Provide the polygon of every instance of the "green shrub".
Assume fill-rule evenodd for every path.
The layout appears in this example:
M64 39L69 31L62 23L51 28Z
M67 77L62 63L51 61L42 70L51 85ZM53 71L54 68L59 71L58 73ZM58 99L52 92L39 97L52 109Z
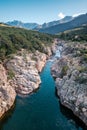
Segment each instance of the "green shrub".
M63 67L61 71L61 77L65 76L67 74L67 70L70 68L66 65L64 66Z
M9 71L8 69L8 79L13 79L15 76L14 72L10 69Z
M80 67L79 70L80 73L85 72L87 72L87 67Z
M81 59L83 63L84 62L87 63L87 54L84 54Z
M83 84L87 83L87 78L80 76L78 76L75 81L81 84Z

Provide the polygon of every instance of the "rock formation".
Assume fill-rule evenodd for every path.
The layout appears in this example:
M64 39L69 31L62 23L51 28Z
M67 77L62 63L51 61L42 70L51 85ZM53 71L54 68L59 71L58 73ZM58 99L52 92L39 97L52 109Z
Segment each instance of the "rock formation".
M30 53L32 54L25 52L25 50L23 50L20 55L16 55L11 59L8 61L7 61L6 65L8 72L11 71L12 71L13 75L14 73L13 80L11 80L10 84L11 82L11 84L15 89L17 93L22 94L28 94L32 92L33 91L38 88L41 82L39 74L44 66L46 62L46 54L44 54L40 52L36 51L33 55L33 53Z
M36 51L35 53L28 53L24 50L22 50L22 51L15 55L5 61L4 66L1 63L0 66L0 117L11 108L14 103L16 97L16 93L21 94L28 94L32 92L40 86L41 80L39 74L43 68L46 62L46 54L44 54L40 52Z
M83 44L76 42L67 42L63 44L63 48L61 58L56 61L53 65L51 69L51 72L56 81L57 93L60 98L61 103L65 106L72 110L75 115L78 116L87 126L87 43L83 43Z
M9 83L7 79L7 76L6 71L3 66L4 65L0 64L0 116L1 118L3 114L9 110L12 106L15 100L16 94L14 89Z
M33 53L26 52L28 51L23 49L22 49L15 54L10 55L2 64L0 62L0 117L11 108L14 103L16 96L16 94L20 94L22 95L29 94L38 88L41 82L40 76L39 74L42 70L45 65L47 58L49 58L50 54L51 56L54 48L55 50L55 41L52 47L45 47L44 49L44 53L39 52L38 50Z

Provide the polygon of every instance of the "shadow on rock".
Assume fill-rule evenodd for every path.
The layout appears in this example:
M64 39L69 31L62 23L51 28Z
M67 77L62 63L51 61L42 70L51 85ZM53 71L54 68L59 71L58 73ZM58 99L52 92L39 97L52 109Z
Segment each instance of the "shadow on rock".
M79 125L83 130L87 130L87 126L76 116L75 116L71 110L61 104L59 97L57 94L57 90L55 86L55 94L58 99L59 99L59 103L61 112L70 122L70 123L74 124L77 128L77 130Z

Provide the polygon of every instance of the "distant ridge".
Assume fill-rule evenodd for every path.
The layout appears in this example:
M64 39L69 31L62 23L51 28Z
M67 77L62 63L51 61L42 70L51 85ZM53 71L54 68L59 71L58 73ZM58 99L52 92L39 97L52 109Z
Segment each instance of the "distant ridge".
M37 23L26 23L16 20L6 22L6 24L11 25L9 26L14 26L22 28L24 28L32 30L37 30L38 32L39 29L43 29L49 27L60 24L60 23L64 23L72 20L74 18L71 16L67 16L63 18L63 19L55 21L50 21L52 22L45 23L41 25Z
M44 29L41 29L38 31L51 34L55 34L61 32L72 29L76 27L78 27L84 24L87 24L87 13L85 14L80 15L77 17L73 17L75 18L70 21L65 23L61 23L57 25L52 26Z
M73 16L67 16L62 19L56 21L52 21L47 23L41 24L43 25L38 26L35 28L33 29L37 30L46 28L57 25L61 23L65 23L70 21L75 18L71 17Z
M12 21L10 21L5 24L7 24L11 26L14 26L22 28L30 29L31 30L38 26L38 24L36 23L24 23L20 21L16 20Z
M14 20L15 21L10 21L4 24L9 24L7 25L18 27L27 29L31 30L35 30L37 31L46 33L51 34L56 34L60 32L63 32L67 30L73 29L80 26L84 24L87 24L87 13L85 14L83 14L76 17L68 16L66 16L62 19L56 21L52 21L47 23L45 23L41 25L37 23L25 23L20 21Z

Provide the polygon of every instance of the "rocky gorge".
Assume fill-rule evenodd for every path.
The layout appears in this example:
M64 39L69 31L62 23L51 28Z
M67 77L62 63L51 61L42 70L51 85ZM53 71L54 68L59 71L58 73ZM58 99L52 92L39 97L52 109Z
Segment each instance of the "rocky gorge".
M51 73L52 75L55 79L56 87L57 91L57 95L59 96L61 104L72 110L74 114L82 120L85 124L87 127L87 43L85 42L81 43L79 42L63 41L59 43L58 42L58 46L62 46L62 48L61 57L57 59L54 63L51 68Z
M23 95L29 94L37 89L38 89L39 86L41 82L40 76L39 74L42 70L45 65L47 59L55 52L56 46L55 46L57 41L55 41L53 45L50 47L45 47L45 53L43 53L37 50L33 53L29 53L27 50L23 49L20 50L22 51L18 51L17 54L13 54L3 62L0 63L0 117L2 117L13 105L17 94L22 96Z
M79 42L69 42L62 41L55 39L55 40L54 44L50 47L45 47L45 53L43 53L37 50L33 53L29 53L27 50L23 49L22 50L17 52L17 54L12 55L2 63L1 61L0 66L0 117L2 117L13 105L17 94L20 95L24 95L29 94L36 90L39 86L41 83L40 75L39 74L42 70L45 65L46 62L49 57L56 52L56 56L55 54L56 59L51 68L51 72L53 77L55 78L56 82L57 93L60 99L60 102L65 106L72 110L75 115L78 116L87 126L87 62L86 58L87 48L87 43L84 42L83 44ZM59 50L61 55L58 59L57 54L57 48Z

